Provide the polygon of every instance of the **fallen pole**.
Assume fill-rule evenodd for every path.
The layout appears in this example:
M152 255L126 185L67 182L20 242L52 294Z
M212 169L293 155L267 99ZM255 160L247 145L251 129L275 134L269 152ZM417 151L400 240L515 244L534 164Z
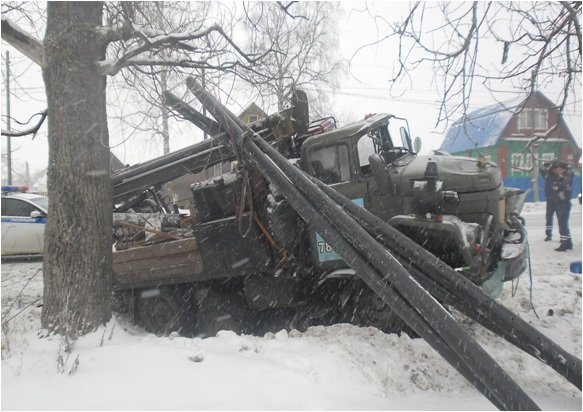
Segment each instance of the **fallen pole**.
M196 173L214 164L224 161L234 159L234 155L224 138L207 139L207 140L146 162L138 164L115 173L112 177L113 192L114 200L118 201L148 187L164 183L188 173Z

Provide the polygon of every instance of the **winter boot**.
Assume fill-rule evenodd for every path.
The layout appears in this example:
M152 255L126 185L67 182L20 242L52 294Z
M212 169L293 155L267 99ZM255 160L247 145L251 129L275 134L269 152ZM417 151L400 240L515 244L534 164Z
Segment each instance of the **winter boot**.
M560 245L555 251L563 252L564 251L571 250L573 249L573 245L571 240L569 239L567 240L565 240L561 241Z
M546 243L546 241L550 241L552 240L552 236L547 234L544 240Z

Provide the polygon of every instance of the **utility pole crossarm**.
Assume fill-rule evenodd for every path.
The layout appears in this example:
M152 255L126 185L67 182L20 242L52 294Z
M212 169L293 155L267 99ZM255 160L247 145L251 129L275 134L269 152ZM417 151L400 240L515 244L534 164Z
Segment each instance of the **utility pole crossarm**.
M2 40L4 40L23 54L41 67L43 66L43 60L44 50L41 41L35 38L23 30L17 25L9 20L6 16L2 15L1 18L1 34Z

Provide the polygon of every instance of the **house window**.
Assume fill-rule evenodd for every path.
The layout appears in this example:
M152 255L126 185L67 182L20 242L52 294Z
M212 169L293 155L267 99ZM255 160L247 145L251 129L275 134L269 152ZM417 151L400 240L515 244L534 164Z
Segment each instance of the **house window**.
M519 175L524 174L529 172L532 166L532 157L530 154L518 153L513 153L511 156L512 163L513 175Z
M258 116L256 115L249 115L249 123L252 123L258 120Z
M540 108L526 108L518 114L518 129L533 129L546 130L548 127L548 110Z
M551 162L555 160L555 154L551 152L552 153L544 153L542 154L542 158L543 162Z
M545 109L535 109L535 121L534 128L537 129L541 129L546 130L548 127L548 111Z

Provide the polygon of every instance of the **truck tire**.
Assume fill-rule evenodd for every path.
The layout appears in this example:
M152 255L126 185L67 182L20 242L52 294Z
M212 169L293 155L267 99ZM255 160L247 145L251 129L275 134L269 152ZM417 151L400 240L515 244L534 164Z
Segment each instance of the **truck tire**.
M386 333L395 333L399 334L404 331L411 335L410 330L402 319L386 304L382 300L373 290L360 281L357 281L348 287L353 288L352 296L343 309L345 317L345 321L358 326L372 326Z
M209 288L205 293L205 295L198 303L198 314L196 322L196 327L197 333L207 337L215 336L220 330L229 330L234 332L240 334L244 328L242 323L246 318L246 311L240 299L232 293Z
M137 323L147 331L159 335L167 335L173 332L176 332L183 336L192 336L195 330L196 305L192 304L193 300L188 292L179 287L159 287L161 288L146 289L142 290L137 293L135 305Z

